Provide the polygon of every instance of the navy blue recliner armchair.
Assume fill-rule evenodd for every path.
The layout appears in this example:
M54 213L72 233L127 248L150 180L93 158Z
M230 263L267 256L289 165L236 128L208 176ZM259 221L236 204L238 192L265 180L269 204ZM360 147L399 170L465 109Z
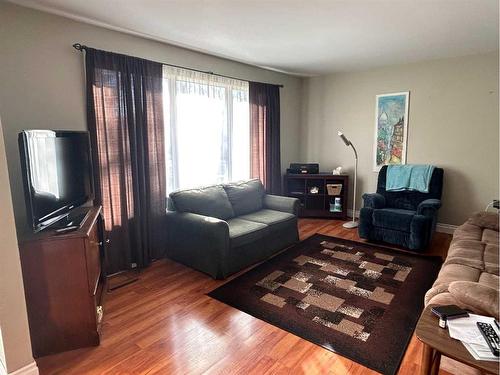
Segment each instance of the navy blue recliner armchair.
M381 241L402 246L409 249L419 251L425 249L429 244L437 223L437 212L441 205L441 200L443 181L443 169L435 167L430 181L428 194L416 191L386 191L386 182L387 166L383 166L380 171L378 176L377 193L363 194L364 206L360 211L359 229L359 237L373 241Z

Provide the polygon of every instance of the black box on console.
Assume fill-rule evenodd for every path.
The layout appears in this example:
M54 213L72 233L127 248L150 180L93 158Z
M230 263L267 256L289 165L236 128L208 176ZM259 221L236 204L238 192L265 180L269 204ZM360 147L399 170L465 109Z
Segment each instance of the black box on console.
M287 173L292 174L318 174L319 172L319 164L317 163L291 163L289 168L287 169Z

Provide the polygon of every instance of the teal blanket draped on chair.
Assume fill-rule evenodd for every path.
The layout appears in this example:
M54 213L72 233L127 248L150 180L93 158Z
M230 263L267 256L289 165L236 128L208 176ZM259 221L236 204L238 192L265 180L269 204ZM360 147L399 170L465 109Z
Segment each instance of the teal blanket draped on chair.
M408 190L417 191L428 194L430 181L435 167L431 165L388 165L387 174L386 191L403 191Z

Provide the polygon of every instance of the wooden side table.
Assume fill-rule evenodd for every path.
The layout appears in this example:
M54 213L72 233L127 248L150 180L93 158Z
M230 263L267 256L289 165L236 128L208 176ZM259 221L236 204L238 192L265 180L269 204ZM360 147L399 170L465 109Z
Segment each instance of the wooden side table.
M444 355L457 361L475 368L485 373L492 374L499 374L499 363L491 361L481 361L474 359L461 342L450 337L447 329L443 329L438 326L438 319L431 311L431 306L427 306L422 313L416 327L415 333L418 339L423 342L424 346L421 368L421 375L438 375L441 355Z

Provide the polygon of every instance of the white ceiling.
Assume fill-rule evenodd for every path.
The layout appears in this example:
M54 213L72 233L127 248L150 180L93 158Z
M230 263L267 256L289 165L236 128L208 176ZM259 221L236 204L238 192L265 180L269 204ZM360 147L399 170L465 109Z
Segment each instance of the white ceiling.
M111 28L135 34L246 63L302 75L312 75L364 69L380 66L488 52L498 49L498 0L209 0L12 0L12 2Z

